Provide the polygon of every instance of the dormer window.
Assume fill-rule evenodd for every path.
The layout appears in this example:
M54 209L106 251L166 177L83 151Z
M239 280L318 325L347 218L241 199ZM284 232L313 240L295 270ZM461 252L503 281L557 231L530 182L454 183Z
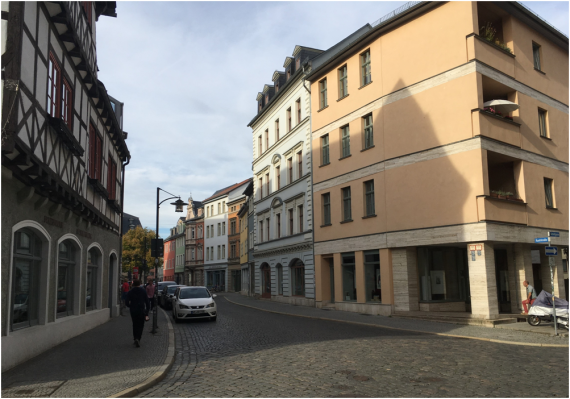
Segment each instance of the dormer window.
M269 94L266 94L265 99L265 100L266 105L269 101Z
M260 100L258 106L258 111L261 111L262 107L262 103Z
M296 65L296 69L297 71L300 67L300 63L301 61L299 56L296 60L296 62L295 67Z
M291 72L290 68L288 68L286 74L286 78L288 81L291 76Z
M275 83L275 91L277 92L279 89L279 83L277 80Z

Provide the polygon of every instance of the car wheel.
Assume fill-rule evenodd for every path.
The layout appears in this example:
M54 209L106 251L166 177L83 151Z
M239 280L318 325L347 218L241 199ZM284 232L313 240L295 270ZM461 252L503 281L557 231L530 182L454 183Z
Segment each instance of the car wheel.
M527 322L532 326L536 326L540 325L541 321L540 317L532 315L527 318Z

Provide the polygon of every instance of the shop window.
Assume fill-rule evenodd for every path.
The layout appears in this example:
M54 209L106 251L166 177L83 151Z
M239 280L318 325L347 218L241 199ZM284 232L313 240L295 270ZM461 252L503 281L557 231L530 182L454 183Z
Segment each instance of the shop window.
M345 253L341 254L342 266L343 295L343 301L356 301L356 292L355 269L355 256L354 251L350 253Z
M380 266L379 251L375 250L373 251L368 251L364 252L365 281L366 287L366 300L369 302L382 302L381 291Z
M74 284L76 261L76 252L75 247L69 239L59 244L58 249L58 263L57 286L57 317L65 317L73 314L74 299Z
M463 248L445 247L423 247L418 249L418 266L420 282L421 301L425 302L442 301L466 301L469 296L469 276L467 264L467 250Z
M39 299L39 291L40 275L42 259L42 242L33 232L27 229L23 229L16 232L14 236L14 244L12 278L11 313L11 331L23 328L28 327L38 324Z
M100 258L99 253L97 249L91 249L88 253L86 287L86 312L97 308L96 304L97 298L97 281L99 262Z
M292 295L297 296L305 296L305 265L300 259L296 259L291 267L292 291Z

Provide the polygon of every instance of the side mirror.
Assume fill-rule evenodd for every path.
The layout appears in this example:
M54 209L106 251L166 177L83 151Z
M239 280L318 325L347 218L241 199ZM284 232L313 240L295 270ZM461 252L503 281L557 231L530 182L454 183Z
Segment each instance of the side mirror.
M218 295L214 294L213 293L212 298L216 298L217 296Z

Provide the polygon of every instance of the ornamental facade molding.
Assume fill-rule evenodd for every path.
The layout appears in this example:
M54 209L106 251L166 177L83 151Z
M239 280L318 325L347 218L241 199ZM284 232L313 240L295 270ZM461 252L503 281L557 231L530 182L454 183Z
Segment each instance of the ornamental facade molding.
M301 243L290 246L274 248L269 250L261 251L255 251L252 256L257 259L267 257L292 253L305 251L312 250L313 246L312 243Z

